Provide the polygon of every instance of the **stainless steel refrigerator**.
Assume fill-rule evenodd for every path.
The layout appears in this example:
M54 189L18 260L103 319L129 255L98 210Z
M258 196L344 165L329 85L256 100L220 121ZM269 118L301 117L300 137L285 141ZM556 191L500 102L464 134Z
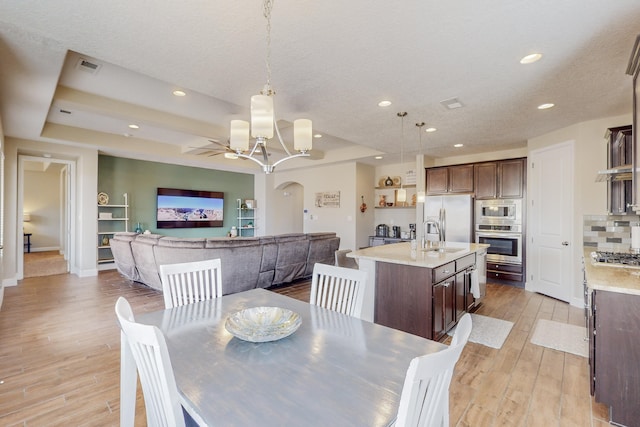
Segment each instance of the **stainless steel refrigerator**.
M474 237L473 210L474 203L471 195L446 195L444 196L427 196L425 202L425 221L431 220L440 222L444 224L445 241L450 242L455 242L474 243ZM480 297L475 297L475 306L479 304L486 294L486 250L482 250L477 253L475 277L470 280L478 280L478 285ZM428 240L438 240L438 233L432 228L426 236Z
M445 241L454 242L462 242L469 243L474 242L473 233L473 199L471 195L445 195L441 196L427 196L425 200L424 220L439 220L443 218ZM433 237L434 229L428 231L431 238Z

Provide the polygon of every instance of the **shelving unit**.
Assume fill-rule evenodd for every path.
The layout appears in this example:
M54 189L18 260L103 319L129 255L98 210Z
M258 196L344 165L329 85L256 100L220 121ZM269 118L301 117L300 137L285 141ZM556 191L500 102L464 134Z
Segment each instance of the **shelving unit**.
M114 261L110 246L108 242L115 232L126 231L129 229L129 214L128 193L123 194L124 204L98 204L98 213L97 252L97 261L99 270L105 270L114 268Z
M411 200L414 194L416 194L415 191L407 191L407 200L403 206L396 206L395 199L395 190L401 189L401 185L395 185L391 186L378 186L374 187L375 191L376 198L375 203L375 209L415 209L415 205L413 204ZM391 201L393 204L393 206L387 206L383 207L379 205L379 200L381 195L387 196L387 201ZM416 188L416 184L411 184L407 185L402 185L402 189L403 188L407 190Z
M237 219L238 237L253 237L255 234L255 227L256 213L255 200L253 201L254 205L250 208L246 207L247 205L246 200L237 199Z

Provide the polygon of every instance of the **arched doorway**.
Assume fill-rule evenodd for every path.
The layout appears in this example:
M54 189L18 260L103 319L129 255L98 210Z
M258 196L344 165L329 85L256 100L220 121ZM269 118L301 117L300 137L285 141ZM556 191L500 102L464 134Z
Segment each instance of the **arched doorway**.
M272 200L270 201L271 211L269 229L271 234L300 233L304 233L304 187L296 182L285 182L276 187L273 193Z

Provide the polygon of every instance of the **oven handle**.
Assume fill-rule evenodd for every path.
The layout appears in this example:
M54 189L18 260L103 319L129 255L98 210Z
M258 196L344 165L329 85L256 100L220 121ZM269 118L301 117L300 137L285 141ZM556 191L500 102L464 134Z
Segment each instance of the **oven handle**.
M523 233L519 232L492 232L476 231L476 235L479 237L511 237L509 236L516 237L521 237Z

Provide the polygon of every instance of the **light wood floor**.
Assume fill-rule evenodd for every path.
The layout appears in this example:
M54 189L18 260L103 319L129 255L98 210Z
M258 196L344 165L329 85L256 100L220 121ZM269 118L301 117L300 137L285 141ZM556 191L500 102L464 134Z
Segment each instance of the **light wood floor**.
M67 274L26 279L18 286L5 289L4 302L0 316L0 426L119 426L119 329L115 321L114 305L118 296L125 296L131 303L136 314L164 308L161 293L141 285L129 283L112 270L90 278L79 278ZM547 297L506 286L488 285L487 296L478 313L512 321L515 325L502 349L498 350L472 343L467 345L457 365L451 388L451 424L458 426L607 426L607 410L589 396L587 359L534 345L529 342L536 320L541 318L582 325L582 311ZM291 287L275 289L281 293L304 300L309 299L309 281ZM136 426L146 426L142 399L139 391Z

